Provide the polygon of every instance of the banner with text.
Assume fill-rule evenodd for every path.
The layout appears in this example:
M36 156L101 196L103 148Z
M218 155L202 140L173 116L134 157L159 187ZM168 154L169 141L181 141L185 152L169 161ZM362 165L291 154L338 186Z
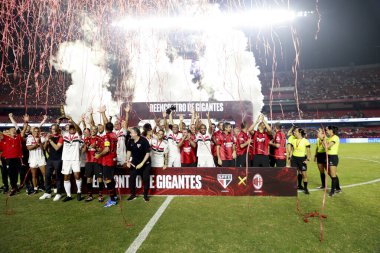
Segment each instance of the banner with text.
M231 167L203 168L197 167L195 168L168 168L164 170L161 168L152 168L151 175L150 190L149 194L154 195L194 195L219 196L296 196L297 192L296 185L297 177L295 168L239 168ZM116 186L122 194L126 194L130 193L129 184L130 175L127 169L118 168L115 174ZM143 182L139 175L136 181L137 193L141 195L143 188ZM97 187L96 180L93 187Z

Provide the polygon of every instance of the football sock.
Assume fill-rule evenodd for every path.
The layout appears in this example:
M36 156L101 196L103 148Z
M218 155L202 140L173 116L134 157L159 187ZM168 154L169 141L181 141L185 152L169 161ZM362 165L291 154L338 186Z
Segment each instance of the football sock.
M81 179L77 180L76 181L77 189L77 193L81 193L81 189L82 181Z
M68 197L71 197L71 182L69 181L64 181L64 186L66 193Z

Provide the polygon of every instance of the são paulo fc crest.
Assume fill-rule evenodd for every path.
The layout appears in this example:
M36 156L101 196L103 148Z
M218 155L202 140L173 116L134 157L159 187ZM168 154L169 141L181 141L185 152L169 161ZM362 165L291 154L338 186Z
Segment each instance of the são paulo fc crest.
M218 182L222 185L225 190L232 181L232 174L217 174L217 178Z
M255 174L253 178L253 185L256 190L260 190L262 188L263 184L263 179L261 175L259 174Z

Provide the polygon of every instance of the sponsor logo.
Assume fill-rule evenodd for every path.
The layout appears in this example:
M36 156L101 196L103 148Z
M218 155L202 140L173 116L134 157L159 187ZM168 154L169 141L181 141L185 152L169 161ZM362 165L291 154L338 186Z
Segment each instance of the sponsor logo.
M222 185L225 190L232 181L232 174L217 174L217 178L218 182Z
M261 175L259 174L255 174L253 178L253 185L256 190L260 190L262 188L263 184L263 179Z

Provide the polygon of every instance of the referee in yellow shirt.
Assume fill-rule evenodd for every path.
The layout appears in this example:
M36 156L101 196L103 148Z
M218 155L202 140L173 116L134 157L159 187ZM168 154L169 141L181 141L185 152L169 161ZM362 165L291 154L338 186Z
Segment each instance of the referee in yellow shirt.
M337 137L338 132L338 128L334 126L327 126L325 130L328 138L327 139L326 145L328 145L324 148L326 149L328 155L328 159L329 173L331 177L332 181L331 190L329 194L330 198L331 197L336 193L340 193L341 191L340 185L339 183L339 179L337 175L337 168L339 161L338 155L340 140L338 136Z
M286 166L290 167L290 163L291 159L290 160L292 148L292 144L291 144L294 139L296 139L296 138L294 134L295 130L299 128L297 127L299 126L293 125L289 130L287 134L288 136L286 150L287 148L287 162ZM302 174L298 174L297 181L298 179L298 188L299 190L303 190L302 181Z
M295 139L291 140L291 151L290 155L291 161L291 165L292 167L296 167L298 170L298 174L301 175L303 180L304 184L303 190L305 194L309 194L308 188L307 187L308 183L307 176L307 164L310 160L311 154L309 141L305 138L304 138L306 134L304 130L300 128L296 128L294 132ZM300 189L300 181L299 184L298 188Z
M319 128L317 134L318 137L316 141L316 149L314 158L314 162L317 162L317 166L320 172L321 184L321 186L317 188L319 189L324 189L325 187L325 179L326 159L326 152L323 142L325 138L325 133L322 128Z

